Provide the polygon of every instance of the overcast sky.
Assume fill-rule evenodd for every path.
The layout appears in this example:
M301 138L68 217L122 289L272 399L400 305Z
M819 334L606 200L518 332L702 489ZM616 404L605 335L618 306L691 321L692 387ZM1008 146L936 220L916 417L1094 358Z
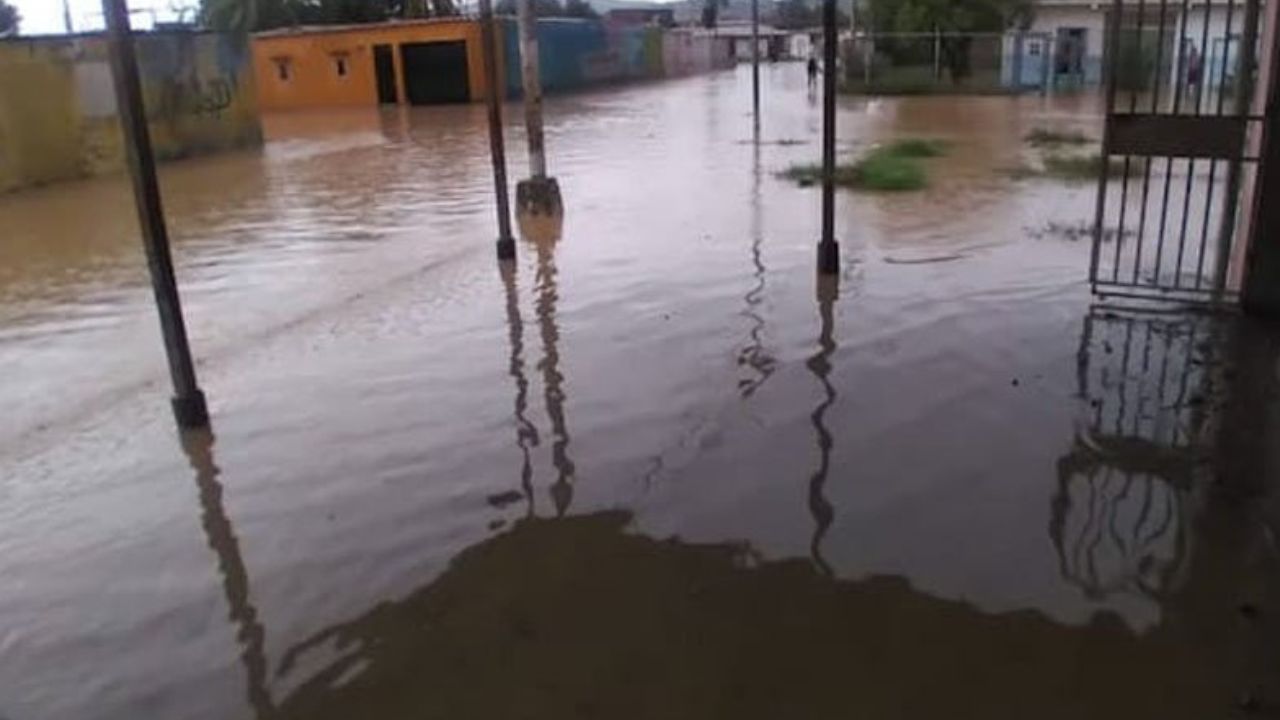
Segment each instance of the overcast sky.
M25 35L59 33L65 32L63 8L63 0L6 0L18 8L22 16L21 32ZM160 21L176 17L171 8L175 6L196 5L199 0L128 0L130 10L143 11L134 15L134 25L139 28L147 28L153 23L150 11L154 10ZM101 0L69 0L73 22L77 31L100 29L102 24Z

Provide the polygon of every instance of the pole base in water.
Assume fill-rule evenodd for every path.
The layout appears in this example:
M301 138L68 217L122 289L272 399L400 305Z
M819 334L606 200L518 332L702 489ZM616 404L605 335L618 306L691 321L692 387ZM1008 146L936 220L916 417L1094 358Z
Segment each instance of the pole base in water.
M181 397L174 397L171 402L176 422L183 429L201 429L209 426L209 415L205 395L197 389L193 394Z
M819 273L826 275L836 275L839 271L839 246L837 242L833 241L824 241L819 243L818 248L818 259L817 264Z
M497 239L496 246L497 258L502 261L511 260L516 260L516 247L514 239L510 237Z
M517 186L517 214L521 216L545 216L555 218L562 218L564 213L562 198L559 186L555 178L531 178L520 182Z

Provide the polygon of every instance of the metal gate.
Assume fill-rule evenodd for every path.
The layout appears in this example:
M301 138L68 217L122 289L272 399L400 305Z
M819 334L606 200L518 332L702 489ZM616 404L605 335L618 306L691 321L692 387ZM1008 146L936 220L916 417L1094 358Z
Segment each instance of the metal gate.
M1112 0L1107 22L1105 116L1090 274L1093 291L1101 295L1220 304L1238 299L1244 257L1237 239L1242 233L1240 219L1252 193L1260 128L1254 89L1261 0Z

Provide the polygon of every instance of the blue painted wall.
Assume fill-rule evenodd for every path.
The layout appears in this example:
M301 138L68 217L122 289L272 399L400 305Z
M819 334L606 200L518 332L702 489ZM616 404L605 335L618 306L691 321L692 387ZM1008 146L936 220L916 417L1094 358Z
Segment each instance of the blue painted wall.
M545 18L538 20L540 78L544 92L555 92L583 87L592 81L583 70L591 60L607 53L610 49L605 29L600 21L562 18ZM506 85L510 96L519 96L522 89L518 32L514 19L505 22Z

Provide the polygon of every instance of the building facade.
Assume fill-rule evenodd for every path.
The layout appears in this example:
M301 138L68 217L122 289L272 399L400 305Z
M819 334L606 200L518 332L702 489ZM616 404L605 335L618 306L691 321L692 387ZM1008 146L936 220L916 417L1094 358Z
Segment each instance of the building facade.
M106 39L100 35L0 39L0 192L65 180L95 176L121 171L124 155ZM150 133L157 158L166 160L260 144L262 138L251 57L246 39L229 35L180 31L137 34L136 47Z

